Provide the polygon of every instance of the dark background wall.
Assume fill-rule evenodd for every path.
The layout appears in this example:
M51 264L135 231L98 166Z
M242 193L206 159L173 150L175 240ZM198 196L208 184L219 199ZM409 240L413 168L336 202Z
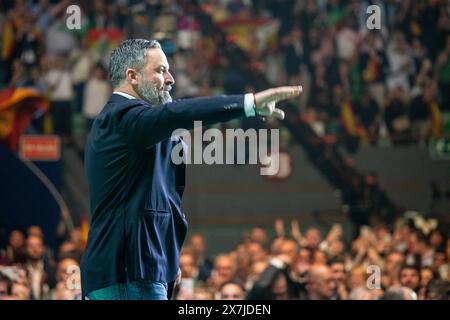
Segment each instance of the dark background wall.
M18 229L25 233L27 228L32 225L37 225L41 227L45 235L45 244L56 249L56 228L61 218L60 209L56 201L49 191L33 172L15 155L1 145L0 146L0 228L0 246L4 246L7 242L8 236L12 230ZM34 163L50 181L54 184L55 188L59 189L61 185L61 178L62 166L61 161L43 161Z
M183 202L183 206L190 225L190 233L197 231L204 232L207 238L210 253L231 249L239 240L243 232L257 225L265 225L273 236L273 222L278 217L285 219L287 231L291 218L298 218L303 231L308 225L316 225L325 231L333 221L343 223L345 231L350 231L352 227L346 214L342 212L339 195L316 170L299 147L293 147L288 149L294 160L293 174L287 179L282 181L271 181L259 174L259 167L255 165L189 165L187 171L187 186ZM431 160L427 149L414 147L384 148L366 148L354 155L355 166L363 172L376 172L382 187L394 201L405 208L429 214L433 210L448 221L450 213L450 199L444 197L439 200L433 200L429 181L438 181L444 192L447 188L450 196L450 161Z

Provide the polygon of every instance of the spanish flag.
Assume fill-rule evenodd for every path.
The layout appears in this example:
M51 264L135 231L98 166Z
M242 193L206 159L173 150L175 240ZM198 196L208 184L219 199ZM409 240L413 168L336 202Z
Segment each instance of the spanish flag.
M418 21L417 20L413 20L410 24L410 30L412 35L418 37L422 36L422 28Z
M7 19L6 18L2 25L1 49L1 56L2 60L9 60L13 52L15 43L14 38L15 38L14 29L12 23Z
M123 30L116 28L112 28L104 29L96 28L88 31L86 35L88 43L90 48L95 48L100 51L109 48L116 48L124 38L124 34Z
M84 215L81 219L81 244L82 248L80 248L84 251L85 248L87 243L89 229L89 225L88 218L85 216Z
M436 101L434 101L428 104L428 105L431 116L431 122L432 124L431 133L433 137L441 137L443 134L443 121L441 113L438 105Z
M363 77L366 82L370 82L375 80L378 74L378 70L379 68L378 63L374 57L370 56L369 60L363 72Z
M0 92L0 142L6 145L8 149L14 152L17 151L18 142L19 138L23 131L27 129L31 121L33 114L38 111L45 112L48 108L48 104L41 93L31 88L10 88Z
M340 114L341 121L344 128L345 133L349 135L355 135L357 134L357 130L356 121L352 107L349 101L347 99L342 103L341 107Z

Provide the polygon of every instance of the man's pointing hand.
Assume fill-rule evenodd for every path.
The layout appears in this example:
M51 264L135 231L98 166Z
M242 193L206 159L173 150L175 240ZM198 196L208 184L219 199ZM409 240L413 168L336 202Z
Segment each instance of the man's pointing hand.
M299 96L302 91L302 86L301 85L297 86L285 86L281 87L273 88L259 92L254 94L255 111L257 115L264 116L273 116L278 119L283 120L284 118L284 112L280 109L276 108L276 103L279 101L294 97Z

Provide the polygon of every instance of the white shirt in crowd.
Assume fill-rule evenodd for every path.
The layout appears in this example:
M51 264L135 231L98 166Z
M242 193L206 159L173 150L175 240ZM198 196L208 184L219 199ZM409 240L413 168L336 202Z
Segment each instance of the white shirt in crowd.
M411 53L409 51L405 52L401 52L391 47L387 52L387 57L389 61L390 68L390 72L387 78L387 85L390 90L399 87L403 87L407 93L410 88L409 79L409 75L413 73L414 67Z
M30 264L27 265L27 269L29 274L30 287L31 291L33 294L34 299L40 299L42 294L43 294L41 284L42 286L42 282L44 274L44 265L42 261L39 261L36 266L34 266Z
M359 40L359 33L349 28L344 28L337 34L336 38L337 48L337 53L340 58L346 60L350 60L352 57L357 47Z
M56 69L50 69L44 77L45 83L50 89L50 97L51 101L67 101L72 100L74 94L73 91L73 84L71 75L68 70Z
M72 79L74 84L84 83L87 82L92 72L93 67L102 59L100 52L83 46L84 47L77 48L71 52L69 60L72 62L72 66L71 70L72 74Z
M108 81L92 78L86 83L83 100L83 113L87 118L92 119L96 117L101 111L108 99L111 94L111 87Z

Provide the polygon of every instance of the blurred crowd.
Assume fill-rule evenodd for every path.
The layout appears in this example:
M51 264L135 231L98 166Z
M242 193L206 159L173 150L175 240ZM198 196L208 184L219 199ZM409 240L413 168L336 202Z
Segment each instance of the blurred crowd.
M448 0L390 1L329 0L209 0L197 1L175 0L147 1L123 0L110 1L100 0L88 1L12 0L0 4L0 24L2 28L0 67L0 87L33 86L43 92L50 100L50 112L34 121L33 128L38 131L62 135L67 143L72 143L74 131L73 124L87 131L111 92L107 74L109 54L120 41L129 37L153 38L160 40L167 55L176 81L174 96L178 98L225 93L230 94L252 90L246 72L230 62L223 49L215 46L214 35L205 27L204 16L230 34L228 41L238 43L246 52L256 71L263 73L272 85L303 84L304 92L298 105L299 117L310 122L317 134L351 145L415 144L426 145L431 137L441 137L445 132L446 114L450 109L450 5ZM79 28L70 30L66 24L71 15L66 12L67 7L75 3L79 5L81 16ZM366 11L369 5L378 5L380 29L369 30L367 23L370 16ZM289 141L289 134L281 136ZM73 121L78 116L83 121Z
M255 300L310 300L450 300L450 239L447 232L435 219L425 219L418 215L413 217L400 218L392 228L382 224L362 227L357 237L349 242L345 240L343 228L340 224L333 225L322 235L322 229L312 226L301 226L295 219L291 222L289 232L285 232L285 221L276 219L273 229L262 226L254 227L243 234L242 239L231 250L209 257L207 243L212 243L213 239L205 240L205 235L199 232L190 235L180 257L181 282L175 289L174 300ZM83 249L80 230L76 228L61 242L56 253L45 245L45 237L37 225L28 228L25 236L19 229L11 232L8 245L0 251L0 299L35 299L74 300L81 299L79 264Z
M449 271L450 241L447 234L436 225L434 229L429 229L422 218L418 217L412 219L400 219L394 228L389 228L382 224L362 227L358 237L349 243L344 242L342 226L338 224L333 225L324 236L317 227L308 227L302 235L298 221L292 220L290 234L285 233L283 220L275 221L275 238L268 238L268 230L263 227L255 227L245 234L242 240L232 251L218 255L212 259L205 256L205 241L203 236L198 233L191 236L187 247L183 250L180 261L182 281L176 296L177 299L240 299L253 300L257 299L272 300L416 300L450 299L450 275Z
M110 52L124 39L131 37L152 38L160 41L168 57L176 83L173 92L175 98L220 94L234 94L252 90L247 71L234 64L224 49L215 45L214 37L202 19L207 18L229 34L228 41L244 48L255 71L263 73L272 85L303 84L304 91L298 103L298 118L309 122L317 134L347 145L427 145L431 139L446 135L446 117L450 111L450 2L446 0L389 0L385 1L335 0L205 0L199 1L177 0L125 0L105 1L6 0L0 2L0 90L17 87L35 87L49 100L49 112L35 116L30 131L59 134L66 144L73 144L80 136L82 140L111 93L107 72ZM277 221L273 230L254 227L232 251L209 258L204 234L191 234L180 260L182 281L175 293L177 299L450 299L450 240L445 230L422 219L412 219L387 226L382 224L363 227L357 237L348 243L344 241L342 226L334 225L325 235L319 228L309 227L302 233L297 222L292 222L289 234L284 229L284 221ZM45 236L39 227L34 226L25 231L16 230L11 233L8 245L0 250L0 299L81 299L78 264L84 248L80 229L76 228L60 242L56 251L46 246ZM380 7L380 29L368 30L366 9L370 4ZM82 14L79 28L69 29L67 6L78 4ZM291 136L282 134L283 143L289 143Z
M38 226L30 226L25 233L19 230L14 230L10 234L7 246L0 249L0 300L81 300L80 274L79 265L83 247L81 229L75 228L65 237L60 239L57 252L46 245L46 240L42 229Z

